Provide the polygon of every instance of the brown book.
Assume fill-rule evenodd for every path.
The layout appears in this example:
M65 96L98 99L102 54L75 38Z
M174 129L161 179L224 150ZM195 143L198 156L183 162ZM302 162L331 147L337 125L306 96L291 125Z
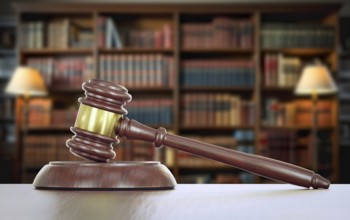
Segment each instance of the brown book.
M28 126L49 126L51 123L51 117L52 101L51 99L43 98L38 98L34 99L31 99L28 104Z

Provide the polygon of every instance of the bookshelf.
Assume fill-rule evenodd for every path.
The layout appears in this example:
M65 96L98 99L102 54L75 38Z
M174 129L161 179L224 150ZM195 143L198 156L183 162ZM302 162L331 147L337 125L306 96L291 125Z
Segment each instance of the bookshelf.
M333 73L337 73L338 60L336 48L338 32L337 11L340 5L332 4L253 5L223 4L165 4L148 5L140 4L44 4L40 5L16 4L20 37L28 35L30 40L17 50L20 63L33 65L40 69L49 86L52 108L59 116L69 110L76 111L76 100L81 94L79 83L91 77L115 81L127 87L133 96L133 103L127 106L130 111L130 116L152 126L165 126L169 131L224 146L223 140L233 140L231 147L241 151L270 156L310 168L308 164L312 158L299 155L308 155L311 126L307 124L299 124L292 120L298 106L306 113L301 120L308 120L308 97L296 97L292 92L303 64L318 58L327 64ZM118 160L133 159L147 160L157 159L168 165L179 182L260 182L264 180L230 167L169 149L154 150L151 145L131 142L125 142L116 148ZM323 97L328 104L321 106L325 112L325 122L321 125L320 134L329 144L322 161L326 176L334 181L338 181L338 126L336 122L338 115L338 96ZM52 135L56 132L70 137L69 127L74 124L67 119L65 124L50 126L29 126L26 131L20 130L31 138L37 136L37 142L44 135ZM56 29L65 30L63 39L57 43L50 33ZM70 60L81 60L82 64L76 66ZM266 35L275 40L266 44ZM30 174L35 172L23 172L29 176L25 181L30 181ZM20 146L25 157L26 145ZM281 132L281 138L275 138L277 132ZM31 26L37 26L36 31L30 30ZM20 166L25 171L26 163ZM311 39L322 39L315 42ZM298 40L289 42L293 38Z
M347 167L349 164L346 158L350 153L350 145L349 120L347 116L347 111L350 105L350 98L348 90L350 83L350 53L349 55L350 47L350 33L345 27L348 23L350 21L350 17L339 17L340 34L339 61L339 72L338 76L339 94L339 127L340 135L339 139L340 163L340 182L348 182L350 178L347 174L347 171L342 167Z
M0 104L0 167L1 167L0 171L2 174L0 178L0 183L9 183L14 181L15 159L16 144L15 114L15 98L4 93L4 90L7 83L16 67L16 54L15 50L16 44L15 40L16 32L16 26L15 17L0 16Z

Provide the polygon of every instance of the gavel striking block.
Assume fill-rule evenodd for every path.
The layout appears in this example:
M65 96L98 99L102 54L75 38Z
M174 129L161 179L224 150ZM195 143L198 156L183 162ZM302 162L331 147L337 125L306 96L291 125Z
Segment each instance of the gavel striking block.
M75 125L70 129L75 135L66 144L72 154L93 162L52 162L44 167L38 174L33 183L36 188L75 188L92 189L96 188L115 189L173 189L176 185L176 181L168 169L158 162L151 161L147 162L110 162L115 156L113 149L113 144L119 143L118 138L122 138L152 142L154 147L161 147L166 146L217 161L252 173L261 176L278 181L315 189L320 188L328 188L330 184L328 180L309 170L284 162L265 157L241 152L194 140L167 133L165 128L154 129L126 117L127 111L123 106L132 99L126 88L106 81L98 80L90 80L82 85L85 92L85 98L79 98L80 106Z

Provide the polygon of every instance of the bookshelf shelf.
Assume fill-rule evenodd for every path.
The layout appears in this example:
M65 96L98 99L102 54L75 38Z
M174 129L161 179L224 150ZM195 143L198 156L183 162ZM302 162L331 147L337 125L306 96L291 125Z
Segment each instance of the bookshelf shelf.
M254 53L254 49L234 48L205 48L191 49L183 48L182 50L181 48L181 53L190 54L196 54L194 53L202 54L213 53L218 54L216 53L235 54L250 54Z
M160 88L154 87L137 87L139 88L128 87L129 93L142 93L140 92L152 93L156 92L157 93L169 93L173 92L173 88L169 88L159 87Z
M55 131L66 132L70 132L69 128L74 125L72 124L68 124L70 125L58 125L40 126L28 126L27 128L23 128L22 130L28 132L47 132L49 133Z
M29 56L32 55L83 55L87 54L88 55L92 54L93 50L91 49L78 48L62 49L51 49L47 48L49 49L23 49L21 50L21 54Z
M15 118L11 118L13 117L9 118L0 118L0 122L15 122Z
M182 126L181 125L180 130L187 131L196 131L200 130L205 131L230 131L239 129L240 130L253 130L254 128L254 126L222 126L218 127L214 126L209 127L207 126Z
M14 50L8 49L0 49L0 55L16 55L16 52Z
M53 93L62 93L60 92L65 93L82 93L81 88L49 88L49 91Z
M263 49L262 51L265 53L282 53L287 55L306 56L320 56L327 55L335 51L333 50L335 49L321 48L272 48L270 49Z
M182 92L251 92L255 89L252 87L227 87L211 86L213 87L207 86L190 86L192 87L187 86L183 86L180 88Z
M292 87L263 87L262 90L266 92L294 92L294 89L296 88Z
M180 169L193 170L211 170L215 171L218 170L233 171L237 171L238 169L224 164L210 163L210 165L185 165L180 164L178 165Z
M262 126L262 129L267 130L276 130L280 129L285 130L312 130L312 127L310 126L304 126L300 125L302 126ZM332 126L318 126L318 130L332 130L336 127Z
M172 49L151 48L122 48L120 49L116 48L112 48L114 49L98 49L99 53L117 53L115 54L124 53L131 53L129 54L138 53L136 54L143 53L155 53L170 54L174 52L174 50Z

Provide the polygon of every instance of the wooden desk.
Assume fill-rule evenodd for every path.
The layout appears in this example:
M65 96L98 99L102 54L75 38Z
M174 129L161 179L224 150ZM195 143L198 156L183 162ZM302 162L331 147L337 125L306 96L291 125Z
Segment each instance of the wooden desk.
M323 219L350 220L350 185L331 185L330 190L309 190L287 184L261 185L178 185L175 190L163 191L62 191L35 190L32 185L0 185L0 219L43 219L47 220L56 219L88 219L100 220L109 219L131 219L144 220L148 219L157 220L172 219L177 220L192 219L196 220L209 219L219 220L224 219L298 219L318 220Z

